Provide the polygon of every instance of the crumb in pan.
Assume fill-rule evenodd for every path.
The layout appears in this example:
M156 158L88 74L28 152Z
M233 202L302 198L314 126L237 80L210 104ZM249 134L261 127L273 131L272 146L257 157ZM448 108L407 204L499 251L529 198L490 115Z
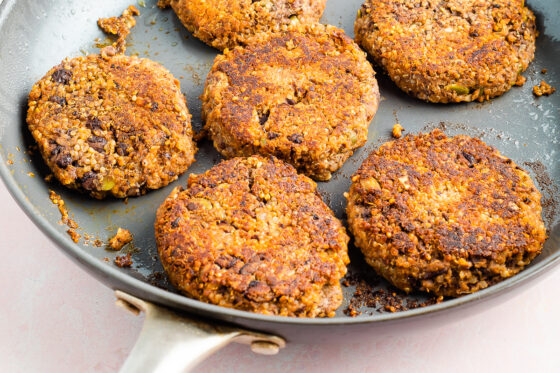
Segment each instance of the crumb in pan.
M126 38L130 33L131 29L136 25L136 21L134 17L140 14L137 8L131 5L119 17L101 18L97 22L99 27L106 33L116 35L117 39L109 49L102 50L101 54L107 55L124 54L126 47Z
M119 227L116 234L109 240L109 247L114 250L117 251L122 250L123 246L129 243L133 240L133 237L129 230Z
M535 85L533 88L533 94L538 97L545 95L547 96L553 94L556 90L556 89L547 83L543 80L542 80L539 85Z
M376 313L384 313L389 312L391 313L404 311L417 308L420 308L443 302L443 296L432 296L423 301L419 301L413 300L399 289L391 288L387 290L379 288L365 280L360 278L347 281L348 285L355 286L355 290L346 309L343 311L347 316L356 317L363 313L359 308L366 307L370 309L374 309ZM354 276L346 276L345 279L348 277Z
M76 244L81 236L76 230L78 228L78 224L69 216L64 200L57 193L52 190L49 190L49 197L52 203L56 205L61 215L61 219L60 223L66 225L68 228L67 233Z
M401 138L402 136L402 131L404 131L404 129L399 123L395 123L392 129L392 136L397 139Z

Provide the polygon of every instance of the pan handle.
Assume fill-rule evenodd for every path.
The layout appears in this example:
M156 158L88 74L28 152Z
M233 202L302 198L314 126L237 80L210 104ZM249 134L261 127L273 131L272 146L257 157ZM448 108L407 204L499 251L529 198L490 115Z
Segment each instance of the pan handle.
M233 326L207 322L194 316L181 314L135 297L118 290L114 293L117 298L116 304L138 315L141 311L145 313L145 320L140 334L135 345L121 369L120 373L138 373L142 372L167 373L178 373L192 370L195 366L213 353L231 342L235 342L250 345L252 351L259 354L270 355L277 354L280 348L285 347L285 340L280 337L246 330Z

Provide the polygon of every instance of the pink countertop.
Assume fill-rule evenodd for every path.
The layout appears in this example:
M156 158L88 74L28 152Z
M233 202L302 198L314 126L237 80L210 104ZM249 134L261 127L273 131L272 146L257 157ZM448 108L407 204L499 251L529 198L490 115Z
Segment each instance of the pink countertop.
M199 370L206 372L288 372L479 372L560 372L560 355L558 349L560 334L560 269L556 268L540 281L514 298L492 308L435 328L421 330L399 325L381 335L369 330L340 338L332 335L332 342L319 345L290 344L275 357L253 355L246 346L232 345L219 352L201 365ZM45 238L17 206L0 181L0 245L3 257L0 267L0 296L2 310L0 314L0 372L116 372L132 347L142 325L142 318L128 314L115 306L112 292L76 266Z

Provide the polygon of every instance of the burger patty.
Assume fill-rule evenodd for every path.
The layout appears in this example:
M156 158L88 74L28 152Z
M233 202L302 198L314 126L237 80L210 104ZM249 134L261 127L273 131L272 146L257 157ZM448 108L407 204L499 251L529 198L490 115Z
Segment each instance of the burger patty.
M27 121L30 131L38 145L41 155L57 179L67 187L83 191L96 198L103 198L109 195L121 198L140 195L151 189L158 189L173 181L193 163L196 150L185 97L180 91L179 82L161 65L151 60L117 54L124 51L124 38L120 38L116 45L105 48L100 55L91 55L67 59L53 68L34 85L29 95ZM122 17L100 20L100 24L120 35L128 34L128 28L135 24L133 17L125 12Z
M171 283L188 296L212 304L271 315L306 317L332 316L343 300L339 280L346 274L348 237L342 224L319 196L314 182L305 176L297 174L293 167L275 158L254 157L236 158L222 162L201 175L190 175L186 188L175 188L158 210L155 224L156 240L160 259Z
M318 22L325 8L326 0L238 0L160 0L157 6L164 7L171 6L183 24L193 35L212 47L222 50L240 45L246 45L251 37L259 33L266 33L282 31L293 25L310 24Z
M541 215L541 196L528 174L512 161L478 139L462 136L448 138L439 129L427 134L411 135L385 144L369 155L352 179L347 208L349 227L367 262L381 275L397 287L407 292L419 290L445 296L456 296L477 291L518 273L538 255L546 238L546 231Z
M354 150L366 143L369 124L378 108L379 93L374 71L357 45L340 30L331 26L316 25L273 34L260 34L246 47L238 47L217 57L207 78L202 100L202 112L206 130L220 153L226 157L247 156L254 154L273 155L290 163L300 171L317 180L326 180L352 155Z
M524 79L520 75L534 58L536 33L535 16L524 4L523 0L367 0L358 12L355 27L356 40L386 72L399 88L411 95L426 101L443 103L469 101L483 101L503 94L516 84L522 84Z

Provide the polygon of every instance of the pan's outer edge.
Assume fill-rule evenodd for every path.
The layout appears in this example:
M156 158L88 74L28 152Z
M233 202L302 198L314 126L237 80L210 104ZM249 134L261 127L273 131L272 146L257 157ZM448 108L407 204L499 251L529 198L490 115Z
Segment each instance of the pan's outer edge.
M8 169L4 158L0 155L2 161L0 165L0 176L12 197L36 226L66 254L83 268L114 290L126 290L141 298L146 294L158 303L175 308L233 322L238 319L259 321L272 324L299 325L337 325L360 324L384 324L388 322L416 318L422 316L431 315L493 298L544 273L560 262L560 250L536 265L525 270L513 277L493 286L475 293L430 306L401 312L353 318L295 318L263 315L211 305L169 292L143 282L116 269L87 254L75 244L62 232L57 231L35 212L34 208L20 188L16 184ZM0 24L5 16L5 11L9 5L9 1L0 0ZM550 237L555 239L557 244L560 240L560 227L556 226Z

